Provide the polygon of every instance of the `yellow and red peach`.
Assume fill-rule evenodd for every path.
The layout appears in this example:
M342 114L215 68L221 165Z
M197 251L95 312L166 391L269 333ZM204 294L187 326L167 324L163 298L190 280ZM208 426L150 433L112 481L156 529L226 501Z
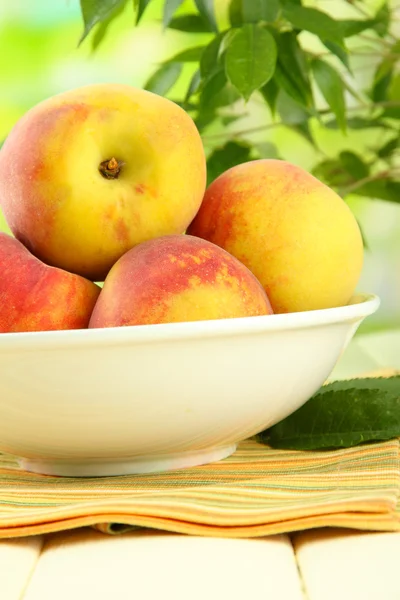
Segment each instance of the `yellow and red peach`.
M35 257L16 239L4 233L0 233L0 333L7 333L75 329L87 328L92 311L100 292L100 288L92 282L81 277L53 267L47 266Z
M201 208L188 229L188 233L210 241L225 249L246 265L263 285L271 302L274 312L281 313L329 308L347 304L355 289L361 272L363 260L363 242L357 222L347 204L331 189L304 170L288 162L270 159L253 161L233 167L218 177L207 189Z
M137 244L149 239L167 234L183 233L199 208L205 189L206 176L205 157L201 139L192 119L176 104L158 95L126 85L114 84L98 84L75 89L49 98L27 112L13 128L0 151L0 205L12 232L36 256L45 262L96 281L102 280L119 257Z
M232 318L270 314L272 312L268 298L258 281L247 268L231 255L215 245L195 237L184 235L171 235L148 241L136 246L119 259L108 274L91 318L89 327L109 327Z

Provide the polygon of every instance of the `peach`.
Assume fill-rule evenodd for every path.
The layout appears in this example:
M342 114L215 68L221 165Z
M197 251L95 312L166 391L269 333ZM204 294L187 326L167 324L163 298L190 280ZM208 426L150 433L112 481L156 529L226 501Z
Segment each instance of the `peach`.
M210 241L225 249L246 265L263 285L275 313L283 313L335 307L347 304L355 289L361 272L363 260L363 242L357 222L346 203L332 190L303 169L284 161L265 159L241 164L228 170L217 178L207 189L200 209L188 229L188 233Z
M75 89L49 98L27 112L14 127L0 151L0 205L12 232L36 256L46 263L101 282L111 267L127 250L148 239L168 234L183 233L197 212L205 190L206 174L205 157L201 139L192 119L176 104L158 95L126 85L114 84L98 84Z
M47 266L31 254L19 241L7 234L0 232L0 333L77 329L87 328L92 311L100 292L100 288L96 284L81 277L53 267Z
M262 287L249 270L231 255L213 244L195 237L183 235L171 235L148 241L136 246L119 259L108 274L90 320L89 327L107 327L192 321L264 315L272 312L268 299Z

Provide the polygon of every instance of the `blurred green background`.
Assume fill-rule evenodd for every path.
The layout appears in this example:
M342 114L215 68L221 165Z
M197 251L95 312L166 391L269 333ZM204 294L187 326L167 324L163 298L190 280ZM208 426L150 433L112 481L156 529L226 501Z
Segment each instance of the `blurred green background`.
M92 35L78 48L78 41L82 32L82 23L79 0L15 0L0 4L0 141L4 139L17 120L30 108L43 99L68 89L95 82L120 82L142 87L161 60L188 46L188 37L193 46L193 35L170 30L163 32L160 27L162 1L151 3L144 19L138 28L133 28L134 18L130 2L119 17L113 20L102 43L94 52ZM363 272L358 290L377 293L382 298L382 306L379 312L364 323L362 331L400 327L400 198L398 204L351 196L348 201L361 225L368 244ZM317 160L316 152L303 138L284 128L272 129L256 133L259 143L276 145L280 156L310 170ZM361 136L372 135L371 131L352 133L345 138L339 131L314 132L327 156L341 148L357 150ZM248 104L248 114L236 130L269 121L267 111L255 98ZM227 0L216 0L218 18L223 21L226 17ZM318 6L335 14L335 0L318 1ZM359 70L361 77L375 66L365 59ZM224 136L223 130L206 131L205 142L207 148L206 136ZM188 73L178 85L186 86L191 72L188 64ZM0 213L0 229L8 230L4 219ZM203 43L204 34L198 34L197 44Z

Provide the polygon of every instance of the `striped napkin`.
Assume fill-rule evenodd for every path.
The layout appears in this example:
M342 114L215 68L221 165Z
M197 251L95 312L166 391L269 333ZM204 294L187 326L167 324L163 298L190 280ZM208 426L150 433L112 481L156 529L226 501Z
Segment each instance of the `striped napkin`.
M241 443L233 455L217 463L164 473L100 478L62 478L29 473L20 469L12 456L0 455L0 537L13 537L52 532L90 525L108 533L120 533L136 525L189 534L226 537L254 537L324 526L335 526L385 531L400 530L400 480L399 439L333 451L309 452L274 450L251 439Z

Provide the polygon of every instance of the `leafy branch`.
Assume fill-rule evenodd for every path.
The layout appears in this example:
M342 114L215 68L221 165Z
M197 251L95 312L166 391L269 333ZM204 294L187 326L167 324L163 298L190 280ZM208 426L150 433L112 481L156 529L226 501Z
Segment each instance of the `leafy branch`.
M164 0L160 28L176 30L195 35L200 32L207 35L207 43L199 46L197 41L160 64L145 85L148 90L170 97L171 91L189 69L192 74L182 97L174 98L193 118L207 146L210 180L224 170L249 158L279 156L279 152L266 136L264 145L255 140L255 134L268 132L282 126L288 127L306 140L321 154L314 137L315 128L339 129L344 137L361 128L381 131L382 145L372 151L366 147L357 152L343 151L338 156L326 157L314 167L316 175L344 195L356 193L399 203L400 179L399 175L400 63L400 44L393 26L397 9L388 1L374 14L360 2L345 0L353 8L355 19L334 19L321 8L303 6L302 0L231 0L229 7L229 26L221 26L217 19L213 0L194 0L191 5L185 0ZM152 0L80 0L84 25L81 43L88 35L94 48L100 44L111 21L129 4L134 11L136 25L140 24ZM259 126L238 127L233 124L244 118L261 101L265 107L265 117ZM359 92L355 74L362 59L368 60L373 72L367 84ZM304 46L302 33L306 31L319 41L324 51L311 51ZM351 97L358 98L355 106Z

